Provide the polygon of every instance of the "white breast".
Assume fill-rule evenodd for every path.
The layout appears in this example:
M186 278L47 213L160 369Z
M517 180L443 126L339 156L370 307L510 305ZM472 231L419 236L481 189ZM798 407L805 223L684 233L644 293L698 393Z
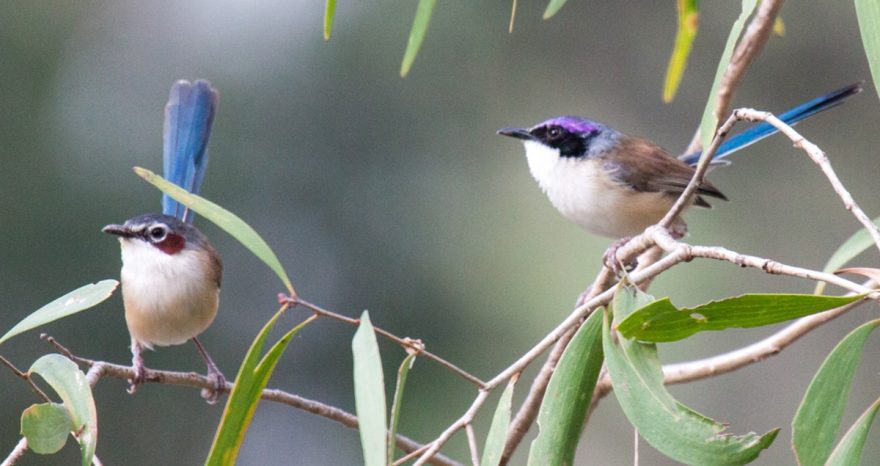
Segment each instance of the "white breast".
M592 233L610 237L622 237L636 235L662 218L674 202L672 197L658 193L639 192L615 182L604 170L598 160L586 158L560 157L558 151L535 141L524 141L530 172L552 203L562 215Z
M163 346L181 344L201 333L211 324L216 314L219 298L219 288L209 272L207 259L193 249L185 249L174 255L168 255L142 240L121 238L123 267L121 271L122 289L127 323L132 339L149 348L154 345Z

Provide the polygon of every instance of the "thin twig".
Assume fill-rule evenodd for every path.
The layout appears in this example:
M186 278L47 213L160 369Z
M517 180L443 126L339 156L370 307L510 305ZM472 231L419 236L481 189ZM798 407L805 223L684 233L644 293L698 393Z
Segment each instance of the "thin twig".
M0 355L0 362L12 371L15 376L27 382L29 386L36 394L39 397L46 402L52 402L48 395L39 388L30 377L28 373L21 371L14 365L4 357Z
M358 429L358 422L356 416L344 410L278 389L264 389L261 395L261 399L293 407L337 422L348 428ZM66 355L71 355L71 360L79 364L90 366L85 378L93 388L103 378L110 377L128 381L135 374L131 367L75 356L65 347L52 337L46 336L46 340ZM191 387L200 389L207 388L214 388L214 382L205 376L192 372L182 372L158 370L146 368L146 378L148 383L153 383ZM405 452L410 452L423 448L423 445L403 435L398 434L395 441L398 448ZM432 458L431 464L446 466L462 466L461 464L447 457L440 455ZM220 391L224 393L229 393L234 385L227 381L225 386Z
M0 465L1 466L11 466L15 464L24 454L28 449L27 438L22 437L8 456L4 460Z
M374 330L378 334L399 345L406 350L410 351L414 351L420 356L433 361L474 385L479 389L485 388L485 382L450 362L424 349L424 344L414 344L415 340L407 338L401 338L383 329L374 326ZM358 326L361 321L328 310L295 296L291 298L283 295L279 295L279 300L283 300L291 305L300 305L321 316L327 317L353 326Z
M440 448L459 430L473 421L474 416L489 396L490 390L479 390L478 394L471 406L467 410L464 415L451 425L436 439L430 443L430 447L420 456L413 466L422 466L428 462L438 453Z
M478 447L476 438L472 423L465 424L465 429L468 442L468 445L471 457L471 461L473 466L480 466L479 448Z
M790 126L779 119L771 113L759 111L752 109L738 109L735 113L737 117L751 121L765 121L773 126L790 139L795 147L803 150L821 170L844 205L869 232L875 243L876 247L880 250L880 230L863 211L856 202L835 173L827 156L820 148L805 138Z
M784 0L763 0L742 36L726 68L718 89L714 112L719 121L727 113L732 101L734 92L740 84L753 59L761 52L769 37ZM689 154L700 150L700 135L698 128L685 153Z
M667 228L671 226L677 218L681 215L685 208L691 204L696 193L701 184L713 158L723 140L739 119L734 111L728 118L723 125L719 127L708 148L702 154L697 165L695 172L687 186L678 198L673 206L658 224ZM623 260L627 259L619 255L617 256Z

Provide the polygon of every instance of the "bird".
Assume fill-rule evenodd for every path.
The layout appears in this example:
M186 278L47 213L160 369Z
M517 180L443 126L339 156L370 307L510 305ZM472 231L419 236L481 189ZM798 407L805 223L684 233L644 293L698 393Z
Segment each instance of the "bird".
M159 346L181 345L191 339L208 366L208 377L214 388L203 390L202 395L210 403L215 403L227 382L197 337L211 325L217 313L222 275L222 260L205 235L192 225L195 214L166 194L162 198L162 214L152 213L135 216L121 224L111 224L103 227L102 232L117 236L121 247L121 282L126 324L130 334L133 372L128 391L133 394L146 379L142 351ZM164 178L196 195L200 191L208 160L207 145L219 100L218 91L206 80L192 82L181 80L173 83L165 110L163 164Z
M517 139L524 143L529 170L554 207L566 218L591 233L619 239L614 245L619 246L663 218L689 183L702 152L690 153L677 158L651 140L627 135L605 124L579 116L559 116L548 119L528 128L501 128L497 134ZM828 93L804 103L778 116L783 121L791 125L838 105L862 90L863 83L859 82ZM719 166L727 163L723 158L777 132L775 127L763 122L731 138L719 147L712 163ZM726 196L709 181L703 180L690 204L710 208L709 198L727 200ZM688 227L680 217L670 227L670 233L677 238L684 237ZM606 252L606 263L617 251Z

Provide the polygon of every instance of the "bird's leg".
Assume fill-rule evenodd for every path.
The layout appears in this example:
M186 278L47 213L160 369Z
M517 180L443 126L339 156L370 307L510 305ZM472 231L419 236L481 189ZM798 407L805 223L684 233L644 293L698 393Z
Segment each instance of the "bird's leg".
M213 388L206 388L202 390L201 395L209 404L215 404L226 387L226 380L201 343L195 336L192 340L201 355L205 361L207 366L207 377L213 385Z
M134 376L128 380L130 385L127 391L130 395L136 392L138 385L145 383L145 372L144 361L142 355L143 347L139 342L132 340L131 348L132 356L132 367L134 372Z
M616 275L620 276L625 269L633 270L637 265L637 260L633 259L629 264L623 264L618 260L617 255L618 250L630 241L633 237L624 237L613 242L607 249L603 255L603 264L611 270Z

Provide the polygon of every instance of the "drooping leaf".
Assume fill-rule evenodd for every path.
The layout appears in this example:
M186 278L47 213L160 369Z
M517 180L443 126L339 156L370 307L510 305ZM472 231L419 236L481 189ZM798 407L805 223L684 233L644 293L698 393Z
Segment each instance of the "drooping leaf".
M482 458L480 462L480 466L498 466L504 450L507 432L509 427L511 413L512 397L516 379L511 379L507 385L500 398L493 417L486 439Z
M668 103L673 100L681 82L698 28L699 20L698 0L677 0L678 16L678 26L673 51L668 64L663 93L663 101Z
M390 420L390 430L387 443L387 457L390 461L394 457L396 442L396 437L401 410L404 391L409 370L413 367L417 353L411 351L404 359L399 367L392 406Z
M90 386L81 370L70 360L58 354L48 354L35 361L28 371L29 375L38 374L49 384L62 400L73 426L73 432L77 432L83 466L90 466L94 456L97 440L98 430L96 409Z
M725 432L726 426L702 415L677 402L666 389L663 383L662 369L657 356L655 345L624 339L622 335L612 330L611 317L606 313L603 331L603 345L606 362L612 381L615 395L630 422L644 439L655 448L674 460L691 465L729 465L744 464L753 460L772 443L778 432L777 428L761 436L754 433L734 435ZM646 304L650 297L621 287L611 306L616 319L618 314L626 315L633 310Z
M406 77L408 74L421 46L427 31L434 8L436 4L436 0L419 0L419 2L407 45L400 72L401 77Z
M860 326L845 337L830 353L817 372L808 388L792 422L792 445L799 464L803 466L824 465L830 454L840 425L855 372L861 355L871 332L880 325L880 320L875 320Z
M387 461L385 444L386 434L386 403L384 387L384 379L378 345L373 327L370 321L368 312L364 311L361 317L359 326L352 341L352 348L354 360L354 380L356 409L365 466L385 466Z
M90 308L107 299L119 284L116 280L104 280L98 283L85 285L64 295L45 305L22 320L0 338L0 344L12 337L32 329Z
M336 5L336 0L326 0L325 7L325 11L323 28L324 40L329 41L331 34L333 21L335 13Z
M54 403L31 404L23 413L21 417L21 433L27 440L29 449L39 454L53 454L59 451L66 443L67 437L75 428L67 410L63 405Z
M753 12L757 4L757 0L741 0L741 13L733 25L730 32L719 62L713 82L701 120L700 129L700 135L702 147L707 148L715 135L715 131L718 124L718 116L715 115L715 109L717 97L721 82L742 31L746 20Z
M829 458L825 466L844 466L857 465L861 464L861 456L869 430L872 425L877 413L880 408L880 399L878 399L862 414L846 433L832 453Z
M572 464L594 390L603 361L602 338L602 312L596 311L584 322L563 353L551 378L540 409L537 421L540 431L530 448L528 466L536 466L555 464Z
M841 268L851 260L863 252L868 248L874 245L873 239L870 234L866 229L862 228L855 233L842 243L835 252L831 256L823 269L824 272L829 273ZM824 292L825 282L818 282L814 294L821 294ZM880 226L880 217L873 220L874 224Z
M705 304L692 308L678 308L672 304L668 298L657 300L631 314L618 325L617 330L626 337L649 342L667 342L681 340L701 331L716 331L734 327L747 328L774 324L839 307L863 298L863 295L839 297L793 294L747 294Z
M266 386L281 356L294 335L317 317L314 315L299 324L282 336L266 353L262 358L260 357L269 333L287 307L283 306L264 326L252 343L243 361L228 399L210 451L205 465L216 466L234 464L259 401L263 390Z
M292 284L278 258L268 245L256 231L236 215L220 206L206 199L187 191L146 169L135 167L134 171L142 178L160 190L207 219L225 231L237 240L275 272L292 295L296 294Z
M547 20L554 16L565 4L568 0L550 0L544 12L543 17L544 20Z
M876 90L880 91L880 4L875 0L855 0L855 7L857 15L859 27L865 52Z

